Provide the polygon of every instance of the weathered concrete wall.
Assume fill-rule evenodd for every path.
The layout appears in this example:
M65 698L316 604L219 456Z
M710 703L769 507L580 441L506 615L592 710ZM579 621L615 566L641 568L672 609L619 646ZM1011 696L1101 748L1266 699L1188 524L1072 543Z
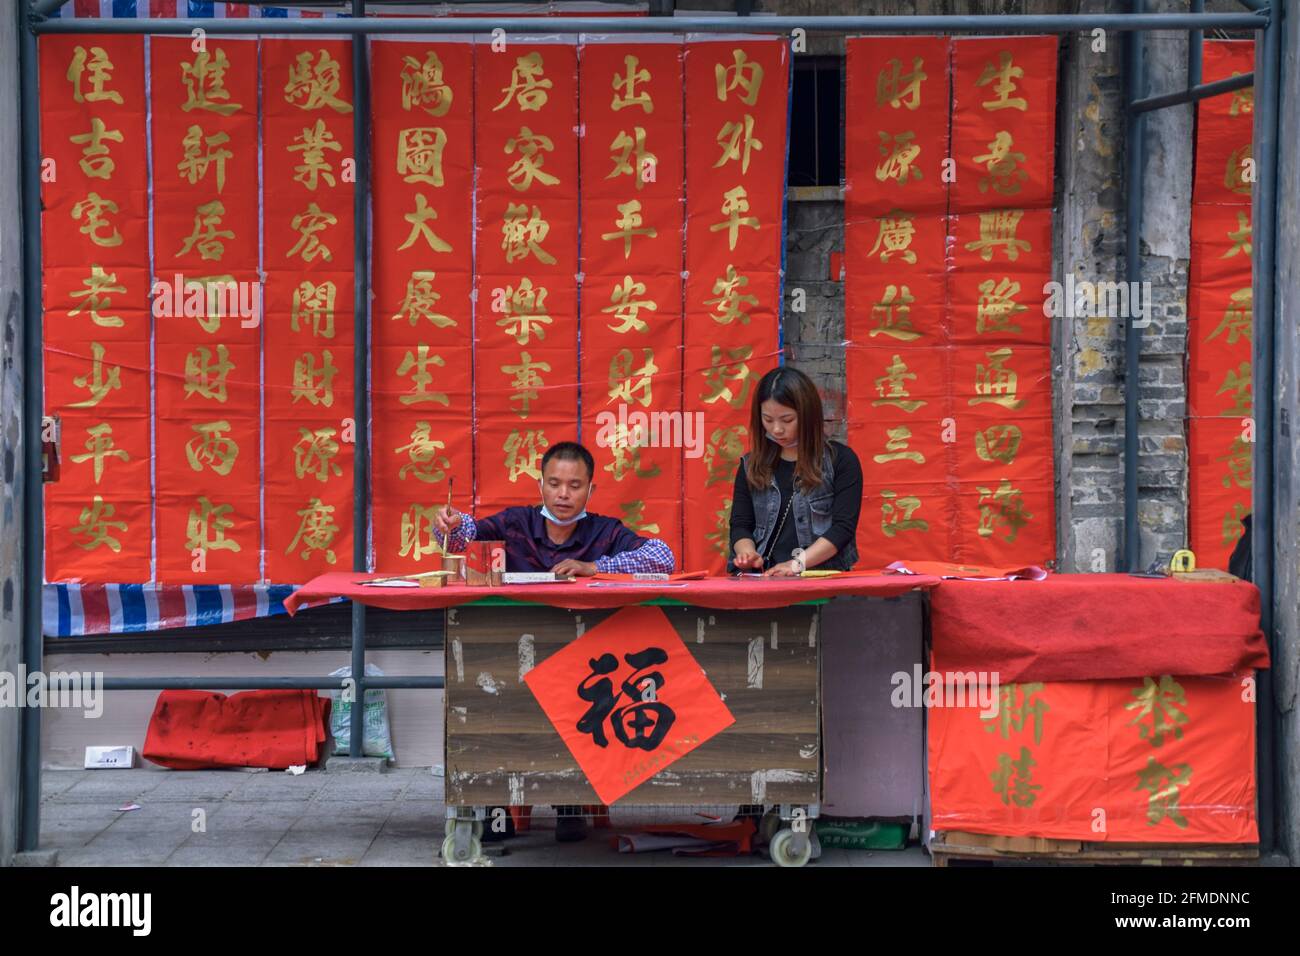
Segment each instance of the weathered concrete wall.
M21 648L21 546L23 511L20 486L22 388L21 285L21 233L19 181L14 172L19 168L19 119L17 25L12 4L0 5L0 168L7 171L0 179L0 672L17 673ZM9 866L16 848L17 830L20 709L0 707L0 866Z

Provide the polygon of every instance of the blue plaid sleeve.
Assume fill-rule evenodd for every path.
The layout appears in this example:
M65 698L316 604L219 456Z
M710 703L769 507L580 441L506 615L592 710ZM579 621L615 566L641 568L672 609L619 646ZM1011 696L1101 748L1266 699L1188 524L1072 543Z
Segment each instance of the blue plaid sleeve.
M599 558L594 562L599 572L614 573L672 573L675 566L675 559L671 548L660 539L648 539L645 544L638 548Z
M460 526L450 534L444 544L445 550L453 553L462 551L469 542L475 540L477 535L477 526L473 517L462 513ZM435 529L434 536L440 538L439 534Z

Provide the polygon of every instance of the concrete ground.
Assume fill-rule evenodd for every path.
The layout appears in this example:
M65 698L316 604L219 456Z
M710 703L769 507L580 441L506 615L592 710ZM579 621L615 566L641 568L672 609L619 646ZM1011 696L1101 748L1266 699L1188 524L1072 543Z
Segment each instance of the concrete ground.
M42 772L41 850L56 850L59 866L439 866L444 827L443 780L423 767L376 773L329 773L313 770L296 776L285 772L116 770ZM582 843L556 844L553 814L538 807L532 830L504 842L507 854L490 858L493 866L773 866L761 856L726 859L683 859L665 851L632 855L615 853L606 839L612 830L596 830ZM902 851L854 851L826 847L816 866L929 866L929 859L918 846ZM658 820L691 819L688 811ZM119 810L134 802L139 810Z

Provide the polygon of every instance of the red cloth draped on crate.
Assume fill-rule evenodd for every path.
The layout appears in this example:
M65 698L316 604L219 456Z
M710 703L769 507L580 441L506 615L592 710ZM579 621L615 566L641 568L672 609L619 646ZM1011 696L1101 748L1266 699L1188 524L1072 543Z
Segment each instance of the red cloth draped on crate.
M159 695L147 732L143 756L153 762L176 770L228 767L262 767L277 769L316 763L327 737L326 722L331 701L311 689L295 690L256 690L229 695L210 691L166 690Z
M1055 574L1040 582L945 581L931 593L931 617L935 671L995 671L1002 682L1096 680L1161 675L1216 675L1270 666L1267 646L1260 625L1259 589L1249 582L1209 583L1132 577L1124 574Z

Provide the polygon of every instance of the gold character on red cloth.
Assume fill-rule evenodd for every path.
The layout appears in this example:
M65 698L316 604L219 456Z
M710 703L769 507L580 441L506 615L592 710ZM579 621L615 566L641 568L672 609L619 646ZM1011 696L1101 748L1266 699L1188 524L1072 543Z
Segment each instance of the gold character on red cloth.
M432 438L431 422L420 420L410 434L410 442L393 450L398 455L405 453L409 461L398 470L398 479L405 480L409 475L424 483L435 483L444 480L451 466L449 459L441 453L445 448L445 442Z
M68 407L73 408L93 407L105 399L112 390L121 388L121 366L106 366L104 359L106 351L99 342L91 342L91 370L87 375L74 377L73 382L76 387L87 390L90 394L90 398L74 403L70 403Z
M1014 317L1020 313L1028 311L1027 307L1016 302L1014 298L1021 290L1021 284L1005 277L996 283L993 279L984 280L978 287L980 293L976 308L976 330L977 334L1000 333L1018 333L1022 331L1021 326L1011 324Z
M618 231L602 234L601 238L606 241L614 241L622 238L624 245L624 255L625 259L629 258L633 237L638 236L656 237L658 231L653 227L640 228L643 222L641 211L641 204L639 200L632 200L617 206L620 216L616 221Z
M520 353L519 363L515 365L503 365L499 367L502 372L512 377L510 388L515 390L510 396L510 402L521 402L521 407L514 409L521 419L526 419L531 411L531 403L539 399L539 389L546 386L540 372L551 372L551 364L544 362L534 362L530 352L525 350Z
M224 254L224 246L223 239L232 239L236 236L232 230L219 229L225 214L224 204L218 199L200 205L196 208L192 233L183 242L176 255L185 255L196 247L202 260L220 260Z
M1248 196L1252 194L1252 181L1246 178L1247 169L1253 161L1253 149L1251 143L1246 143L1231 153L1225 165L1224 185L1229 191Z
M194 62L181 62L182 81L186 89L186 98L180 109L187 113L196 109L206 110L226 117L242 108L242 104L230 101L230 93L225 86L225 77L230 65L224 49L218 48L214 54L205 51L197 53Z
M989 188L1002 195L1012 195L1021 191L1021 183L1028 179L1028 171L1018 166L1027 159L1023 152L1013 150L1013 138L1008 131L1003 130L996 133L994 139L987 144L987 153L972 158L974 162L984 164L990 175L979 179L979 189L981 193L987 192Z
M442 295L433 290L433 281L437 275L434 271L420 270L412 272L407 284L403 301L399 311L390 317L394 320L408 319L410 326L415 327L420 319L426 320L438 328L443 328L456 325L456 321L448 316L435 311L436 304Z
M1221 543L1225 546L1231 546L1244 534L1244 527L1242 520L1249 511L1249 506L1240 502L1235 502L1229 511L1224 514L1221 530Z
M636 126L630 136L625 129L620 131L610 143L611 159L614 163L613 170L604 177L608 180L621 175L632 176L635 189L642 189L647 177L642 174L642 170L655 167L657 163L657 156L645 148L646 134L644 128Z
M335 335L335 305L337 289L334 281L328 280L317 283L309 279L303 279L294 290L291 302L291 331L298 332L309 321L313 337L333 339Z
M120 316L101 314L101 310L109 308L112 302L110 294L117 293L124 294L128 291L125 286L117 284L116 272L107 272L102 266L92 265L90 275L82 281L84 289L71 292L70 298L86 300L68 312L68 316L81 315L82 308L86 308L94 325L113 329L123 327L124 321Z
M405 557L409 556L418 563L423 557L442 554L442 548L435 534L436 513L442 508L438 505L429 505L411 504L401 519L399 556Z
M888 284L881 300L873 304L871 314L876 324L868 333L869 339L878 335L886 335L902 341L909 341L920 337L921 333L916 331L910 320L911 306L915 300L907 285Z
M191 429L196 433L195 437L190 439L185 446L186 458L192 470L200 473L207 464L216 475L224 476L229 475L237 461L239 450L238 443L226 433L231 429L230 421L220 420L192 425Z
M704 300L704 304L714 306L712 318L720 325L729 325L733 324L748 325L751 317L744 307L758 305L759 299L755 296L741 293L745 286L749 285L749 278L737 272L733 264L728 263L724 276L716 279L712 287L714 298Z
M1028 748L1022 745L1019 758L1015 760L1008 754L999 754L998 759L998 769L990 775L995 793L999 795L1005 806L1013 802L1019 807L1031 807L1043 785L1031 783L1032 767L1036 765Z
M1227 251L1219 258L1229 258L1243 253L1248 258L1252 252L1252 226L1247 211L1237 211L1238 230L1228 232L1227 237L1233 242Z
M1189 825L1178 806L1179 791L1191 782L1192 768L1188 763L1181 763L1170 769L1149 755L1146 767L1137 773L1138 781L1136 789L1148 791L1147 824L1154 826L1166 818L1182 829Z
M645 506L644 499L625 502L620 504L623 524L635 533L642 534L658 534L661 526L656 522L652 523L647 521L644 514Z
M104 469L105 458L112 457L128 462L130 458L126 450L115 446L110 423L103 422L86 429L88 437L84 444L87 453L71 456L71 462L78 464L91 460L94 483L99 485Z
M716 138L717 144L723 149L719 159L713 164L713 168L719 168L732 160L740 160L742 173L747 173L752 151L761 151L763 144L753 135L754 121L752 115L745 114L743 120L726 122L719 131Z
M894 405L909 413L926 404L924 400L912 399L907 388L907 382L917 379L916 373L911 372L899 354L894 354L883 376L875 379L874 384L879 398L872 400L873 407L884 405Z
M1234 117L1240 115L1253 114L1253 87L1248 87L1244 89L1233 91L1229 112L1229 115ZM1233 77L1241 75L1237 70L1232 73Z
M528 345L534 334L539 341L545 339L545 328L553 323L553 318L546 312L545 301L548 291L543 285L535 287L530 279L525 277L520 280L518 288L507 286L504 295L504 317L496 321L496 325L500 327L520 345Z
M905 460L923 464L925 460L923 453L913 450L909 450L909 443L912 436L910 429L905 426L900 426L895 428L887 428L886 432L888 437L885 444L886 452L872 456L874 461L881 464L893 461L900 461Z
M995 248L1001 247L1009 261L1017 260L1021 251L1032 251L1032 243L1017 238L1018 223L1024 215L1024 210L999 210L979 214L979 239L965 244L967 251L978 251L982 260L991 262Z
M436 52L431 49L426 51L423 63L412 56L404 56L401 74L401 100L403 109L409 111L418 106L434 117L442 117L447 113L453 103L453 89L443 80L444 67Z
M1022 441L1022 430L1015 424L991 425L983 430L974 432L974 441L977 455L982 461L992 462L996 461L1008 465L1013 463Z
M1252 464L1252 450L1249 443L1240 437L1236 437L1233 441L1228 453L1223 456L1216 456L1216 461L1223 461L1227 467L1227 472L1221 480L1223 487L1230 488L1234 485L1241 488L1249 488L1253 487Z
M611 461L604 465L602 470L610 473L614 481L621 481L630 474L643 479L657 477L662 471L656 462L647 467L641 461L645 449L638 443L639 437L637 430L625 425L616 425L614 438L609 447L611 454Z
M502 447L505 454L505 464L508 480L515 482L523 475L536 480L541 480L540 460L549 445L543 431L530 429L523 432L514 428L507 437Z
M227 381L228 374L235 366L228 358L228 348L219 343L216 347L216 360L208 348L200 346L193 352L187 353L184 369L184 391L186 399L196 394L202 398L224 403L228 400Z
M892 490L881 490L881 531L886 536L892 538L905 531L917 531L928 534L929 526L927 520L912 517L923 506L920 497L912 495L899 496L897 492Z
M332 252L320 239L317 234L329 226L337 224L338 220L336 216L321 209L313 200L304 211L294 216L291 222L291 228L299 234L299 238L292 248L285 254L287 259L298 253L304 262L310 262L319 257L328 262L332 260Z
M111 157L108 141L121 143L125 140L120 130L108 130L103 120L98 117L90 117L90 132L69 136L69 140L75 145L82 146L82 157L78 162L84 174L89 178L110 179L115 168L115 163Z
M629 331L645 332L649 326L639 315L642 310L657 311L657 304L652 299L640 298L646 294L646 284L633 280L630 275L625 275L621 283L613 287L609 306L602 307L602 313L611 313L620 324L606 326L617 333L623 334Z
M659 370L654 361L654 351L650 348L642 348L642 364L636 369L636 358L633 349L624 348L615 353L609 364L607 383L607 404L620 400L627 403L637 403L646 408L652 403L653 377Z
M904 185L911 180L919 180L923 178L922 171L915 165L921 151L921 146L915 142L915 131L907 131L892 135L883 130L877 132L880 139L878 150L883 159L875 168L875 177L880 183L892 179L900 185Z
M715 64L715 83L717 99L724 103L731 92L740 90L739 102L752 107L756 103L760 90L764 73L762 65L750 60L743 49L735 48L732 52L733 61L728 67L720 63Z
M179 176L183 178L191 185L195 185L205 178L209 169L214 169L214 177L217 193L223 192L225 180L225 161L233 157L233 152L224 146L230 142L230 136L222 130L207 136L199 125L191 125L182 139L183 157L176 167Z
M398 131L396 170L406 183L422 182L441 188L445 183L442 162L442 158L447 139L444 129L435 127L413 127Z
M79 523L68 530L74 535L85 535L88 540L75 542L82 548L88 551L103 546L116 553L121 551L121 542L109 532L124 532L129 528L125 521L113 520L116 511L116 507L106 501L97 493L88 507L82 509L79 515Z
M916 230L913 221L913 216L896 209L884 216L877 218L879 229L875 244L868 254L874 257L879 250L880 262L889 262L890 258L897 255L907 264L915 264L917 260L916 252L910 249L911 244Z
M300 183L314 192L322 179L331 187L336 184L332 165L328 162L327 152L342 152L342 146L326 126L323 119L318 118L313 127L303 127L290 145L286 147L288 151L301 153L301 162L294 167L293 180ZM399 168L401 159L399 154Z
M983 101L981 105L987 111L997 111L1005 109L1014 109L1027 112L1027 102L1024 98L1011 95L1019 91L1015 81L1024 77L1024 69L1014 65L1011 51L1001 51L997 63L987 62L975 84L978 88L992 84L993 99Z
M1251 414L1253 405L1253 398L1250 362L1242 362L1236 371L1229 369L1226 373L1222 384L1215 394L1220 395L1227 393L1232 394L1234 400L1231 408L1225 410L1220 414L1228 416L1247 416Z
M753 382L747 362L752 357L753 349L751 345L725 350L714 344L711 348L710 367L704 373L709 390L701 394L702 402L711 404L723 400L732 408L744 408Z
M97 245L105 247L115 247L122 243L123 237L104 215L108 213L116 214L119 210L118 204L113 200L102 197L92 190L86 198L75 204L71 211L71 217L78 222L84 218L87 220L79 228L79 232L87 236ZM108 235L101 234L106 230L110 231Z
M1036 745L1041 743L1044 716L1051 708L1040 695L1045 685L1039 682L1005 684L998 689L999 699L996 715L989 717L981 716L985 732L997 733L1002 739L1009 739L1011 731L1022 732L1027 723L1031 724L1034 741Z
M511 100L515 100L521 111L539 111L548 101L548 90L552 89L552 81L544 76L544 61L540 52L534 51L518 57L512 71L510 85L501 89L505 96L492 110L497 111L508 105Z
M715 484L728 484L734 477L736 466L745 452L748 430L746 426L737 424L715 429L708 439L703 457L707 475L705 483L706 487Z
M331 407L334 402L334 391L331 383L339 371L332 361L332 353L327 349L322 351L320 368L316 366L317 356L310 352L305 353L295 360L291 391L292 403L295 404L304 399L313 406L320 405Z
M550 225L541 215L539 208L534 204L530 214L528 204L508 204L502 226L503 239L501 247L505 252L506 261L511 262L532 255L544 264L553 264L557 261L541 247L540 243L544 241L549 233Z
M1253 294L1251 286L1246 286L1232 293L1229 300L1230 304L1217 327L1204 341L1210 342L1222 333L1226 333L1226 341L1228 345L1236 344L1242 336L1248 341L1253 341Z
M301 518L298 530L285 553L290 555L300 543L304 546L300 557L306 561L315 550L323 552L326 562L330 564L336 563L336 554L331 547L340 529L334 521L333 515L336 509L334 505L326 505L319 497L312 497L304 508L295 512Z
M706 535L706 541L710 552L725 557L729 552L730 546L729 542L730 532L729 525L733 502L732 497L728 497L723 500L721 507L714 513L714 526Z
M888 61L885 69L879 72L877 80L876 103L877 107L881 107L888 103L894 110L903 107L915 111L921 103L921 84L928 78L923 69L923 58L913 56L911 71L904 73L901 61L895 58Z
M322 427L313 429L299 426L299 439L293 445L295 478L301 479L310 476L321 482L327 481L331 474L338 476L342 475L341 467L334 461L340 450L340 444L334 439L338 429L330 427Z
M422 237L426 242L432 251L442 253L453 252L453 247L434 232L429 223L438 217L436 211L428 205L427 198L421 193L416 193L416 209L412 212L404 214L404 219L413 225L407 239L397 248L402 251L415 243L417 237Z
M1143 686L1129 692L1134 699L1125 705L1125 710L1136 712L1133 719L1125 726L1137 726L1140 737L1155 747L1161 746L1166 738L1183 739L1182 725L1187 723L1188 717L1185 711L1187 704L1184 688L1171 675L1165 674L1160 677L1158 682L1149 677L1143 677ZM1145 722L1148 717L1152 721L1149 725Z
M207 496L199 496L197 500L197 508L191 508L188 515L185 545L186 550L192 551L196 549L205 551L228 550L235 552L241 552L240 544L232 539L227 539L225 535L234 525L234 520L227 515L234 510L231 504L215 505Z
M321 49L314 63L311 51L303 51L296 56L295 64L289 67L289 78L283 90L286 101L302 110L313 110L328 107L342 114L352 113L352 105L337 97L341 84L340 64L326 50Z
M1024 526L1033 516L1025 510L1021 491L1013 486L1009 480L1004 478L1000 482L996 490L986 487L977 486L976 490L979 494L978 505L980 512L978 535L982 537L991 537L995 532L995 526L1000 526L1008 530L1005 540L1009 543L1014 542L1020 528Z
M1018 409L1024 402L1017 399L1017 373L1004 367L1004 363L1014 356L1012 348L1004 347L986 353L988 364L976 363L975 397L968 400L969 405L988 403L998 404L1007 409Z
M612 81L612 87L615 91L611 103L611 111L616 112L624 108L636 106L641 108L645 114L652 114L653 104L649 89L642 91L637 89L638 84L649 84L651 77L650 71L639 66L639 58L633 55L625 55L624 60L625 72L622 76L615 74Z
M85 46L76 46L65 77L73 86L73 98L76 103L109 101L119 105L123 104L121 93L107 88L114 66L104 49L98 46L91 47L88 54ZM89 90L83 91L83 79L89 83Z
M761 227L758 218L753 216L744 216L750 207L746 192L743 186L737 186L725 193L721 209L722 214L728 218L721 222L709 225L709 232L728 231L728 249L734 252L739 229L742 225L757 231Z
M545 186L557 185L560 181L557 177L543 171L545 153L554 151L553 141L547 136L535 133L527 126L521 126L518 135L507 140L504 151L508 155L518 152L520 157L508 168L507 181L517 191L525 191L531 187L535 180Z
M408 350L396 371L399 377L411 376L412 388L410 392L399 397L399 402L405 405L427 402L434 402L446 406L450 404L447 394L429 390L428 386L433 382L434 376L430 370L431 366L440 368L445 366L445 360L439 355L430 353L430 347L426 344L420 343L414 352Z

